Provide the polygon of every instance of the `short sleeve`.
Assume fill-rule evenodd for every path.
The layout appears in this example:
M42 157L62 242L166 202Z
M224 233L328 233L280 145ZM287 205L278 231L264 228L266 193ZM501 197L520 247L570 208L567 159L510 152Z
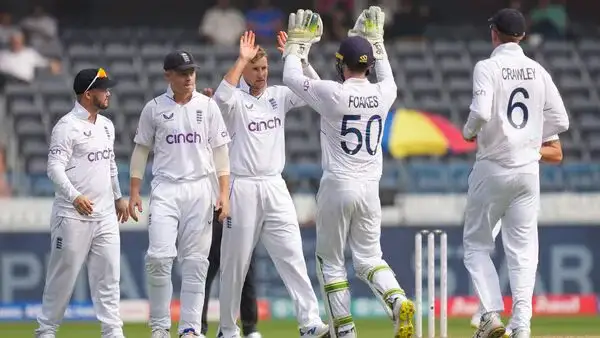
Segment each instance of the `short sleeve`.
M230 142L230 137L223 119L222 115L218 106L214 100L210 99L208 104L209 116L209 132L208 141L210 145L213 149L221 146Z
M155 130L155 126L153 118L156 103L152 100L146 104L141 113L139 120L138 125L134 139L134 143L149 147L147 148L152 148L154 141Z

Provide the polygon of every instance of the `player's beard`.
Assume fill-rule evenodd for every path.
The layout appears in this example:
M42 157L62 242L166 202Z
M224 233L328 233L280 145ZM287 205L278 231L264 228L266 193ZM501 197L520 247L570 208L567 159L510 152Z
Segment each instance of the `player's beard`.
M258 81L254 81L253 83L248 83L249 88L251 96L252 95L260 95L264 91L267 86L267 84L266 80L259 82ZM257 83L257 82L258 82L258 86Z
M109 99L107 98L103 101L96 97L92 97L92 103L94 106L96 108L100 110L104 110L108 108Z

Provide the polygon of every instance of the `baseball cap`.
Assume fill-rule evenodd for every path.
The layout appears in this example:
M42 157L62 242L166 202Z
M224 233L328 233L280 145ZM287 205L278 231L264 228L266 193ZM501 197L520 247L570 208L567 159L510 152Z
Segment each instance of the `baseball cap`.
M336 58L343 63L349 66L355 66L362 65L369 66L374 63L374 58L372 46L365 38L358 36L352 36L344 39L340 45L338 52L336 54Z
M78 95L82 94L87 91L93 89L108 89L115 86L118 82L109 78L106 72L103 68L87 68L89 69L84 69L78 72L74 79L73 88L74 92Z
M493 16L488 20L491 26L501 33L511 36L519 37L524 35L526 30L526 20L522 13L518 10L509 8L506 8L499 11Z
M172 70L178 71L182 71L194 68L199 68L195 63L193 56L189 52L181 50L177 50L166 55L164 61L164 65L163 67L165 71Z

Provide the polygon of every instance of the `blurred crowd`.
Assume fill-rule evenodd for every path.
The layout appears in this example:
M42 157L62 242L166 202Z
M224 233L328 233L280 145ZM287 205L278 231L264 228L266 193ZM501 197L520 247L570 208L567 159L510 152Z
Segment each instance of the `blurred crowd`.
M60 41L58 33L58 21L41 6L35 6L30 14L17 21L10 12L0 12L0 93L8 83L32 83L35 79L36 72L44 68L55 75L61 71L60 61L44 56L42 51L60 50ZM6 127L2 122L2 114L0 114L0 197L8 196L10 192L6 176L5 159L6 147L5 132L1 129Z
M200 24L199 33L202 39L208 43L231 46L237 44L241 33L248 29L254 30L262 43L272 43L276 32L282 29L287 21L282 10L272 6L269 0L258 0L255 7L245 12L228 0L217 0L217 4L206 12ZM386 13L386 36L395 38L422 39L429 24L437 22L436 13L429 4L427 0L375 0L368 3L381 6ZM506 6L518 9L525 13L529 21L529 32L534 36L534 40L547 39L562 39L569 36L569 27L568 16L565 4L566 0L547 0L529 1L513 0L507 2ZM315 2L314 8L322 15L325 26L323 40L339 40L345 37L355 19L354 0L320 0Z
M61 72L61 61L51 57L61 55L61 45L58 19L38 5L33 7L30 13L20 18L16 18L9 12L0 10L0 96L6 83L32 83L39 72L49 72L56 75ZM257 0L249 7L247 2L233 4L232 0L215 0L215 5L205 12L199 25L199 37L201 43L229 46L236 46L244 30L254 30L260 44L274 44L277 31L284 30L287 19L285 11L272 4L270 0ZM438 21L438 14L427 0L369 0L368 5L377 4L386 11L386 37L400 39L422 39L429 25ZM535 1L507 0L506 6L519 9L527 16L529 24L529 43L538 43L545 39L562 39L571 37L569 20L565 4L566 0L543 0ZM355 18L354 0L314 0L313 8L321 14L325 26L323 40L337 41L345 37ZM6 134L0 130L0 196L6 196L9 191L5 174ZM0 129L4 127L1 110L0 112ZM241 5L249 9L243 11Z

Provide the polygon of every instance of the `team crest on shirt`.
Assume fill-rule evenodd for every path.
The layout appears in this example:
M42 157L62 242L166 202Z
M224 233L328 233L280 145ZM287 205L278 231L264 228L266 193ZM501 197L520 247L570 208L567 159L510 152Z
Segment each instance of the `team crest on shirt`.
M200 110L196 110L196 118L197 124L201 124L203 120L203 112Z
M108 139L109 141L111 138L110 132L107 126L104 126L104 129Z
M174 115L174 113L169 114L165 112L163 113L162 114L163 118L167 121L169 121L173 119Z
M271 105L273 110L276 110L278 106L276 100L273 98L271 98L268 100Z

